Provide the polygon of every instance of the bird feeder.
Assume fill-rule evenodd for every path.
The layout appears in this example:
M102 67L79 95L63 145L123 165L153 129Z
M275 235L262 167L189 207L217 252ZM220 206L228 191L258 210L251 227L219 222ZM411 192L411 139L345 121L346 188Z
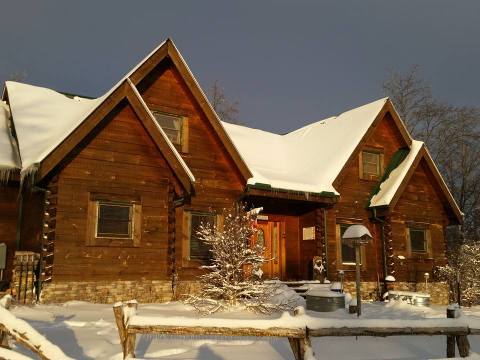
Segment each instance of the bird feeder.
M373 238L369 231L365 226L361 225L350 225L345 231L342 237L345 243L349 246L353 246L355 249L356 275L356 287L357 309L357 316L359 317L361 314L361 275L360 271L361 255L361 246L369 243Z

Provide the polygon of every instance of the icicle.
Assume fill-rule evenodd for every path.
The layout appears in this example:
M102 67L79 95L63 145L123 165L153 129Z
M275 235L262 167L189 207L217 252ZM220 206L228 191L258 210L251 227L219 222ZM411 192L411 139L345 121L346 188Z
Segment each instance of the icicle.
M35 176L37 172L39 169L39 165L37 164L32 164L26 168L21 170L20 175L20 188L22 188L26 180L27 181L26 183L27 187L33 186L35 181Z
M10 168L0 168L0 185L6 184L8 181L11 175L11 173L16 169Z

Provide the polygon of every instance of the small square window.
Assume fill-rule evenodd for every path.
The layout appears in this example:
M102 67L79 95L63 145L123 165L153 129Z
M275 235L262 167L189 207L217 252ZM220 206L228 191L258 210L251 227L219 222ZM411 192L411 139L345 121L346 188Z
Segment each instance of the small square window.
M368 151L362 151L361 162L361 174L363 179L377 179L381 176L382 166L381 162L382 158L382 154L378 152Z
M208 263L211 259L211 254L209 246L203 241L199 238L198 232L200 229L200 225L203 224L207 226L216 227L216 215L209 213L202 213L190 212L190 234L189 238L190 260L196 260L201 262Z
M162 128L165 133L171 142L175 145L181 146L182 144L183 120L184 119L180 116L169 114L154 110L152 112L157 122Z
M130 199L130 197L117 195L107 195L94 193L90 193L90 197L87 210L87 221L86 244L90 246L106 246L129 247L136 247L140 245L141 238L142 234L141 229L142 225L141 222L142 206L139 198Z
M97 218L96 237L100 238L104 237L109 238L121 238L132 239L132 216L133 204L128 204L116 203L101 201L97 201Z
M414 252L421 252L426 253L427 251L427 247L426 230L424 229L413 228L409 228L409 232L411 251Z

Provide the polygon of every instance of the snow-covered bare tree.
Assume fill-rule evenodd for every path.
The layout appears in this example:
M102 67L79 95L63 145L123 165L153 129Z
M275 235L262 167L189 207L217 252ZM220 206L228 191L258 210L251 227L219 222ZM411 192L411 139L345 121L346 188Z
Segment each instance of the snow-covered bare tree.
M431 88L420 75L420 70L418 66L414 66L405 73L391 71L388 79L384 82L383 87L385 94L389 96L413 137L425 142L458 204L465 215L465 220L462 229L463 236L468 240L480 240L480 168L477 163L480 156L480 107L454 106L435 100L432 95Z
M198 233L199 238L207 244L211 253L211 264L200 267L206 271L200 278L200 292L191 296L185 301L192 305L201 313L208 314L233 307L240 306L255 312L266 313L292 309L294 305L290 299L271 301L274 296L278 294L280 287L279 283L269 282L264 282L261 277L261 268L264 263L269 260L264 257L264 247L252 241L256 232L255 223L256 214L247 211L243 205L223 211L223 224L218 224L214 227L210 224L201 224Z
M464 244L454 249L454 256L450 256L448 265L437 268L437 275L442 279L448 282L450 289L450 300L468 306L480 304L480 243L471 243L469 244Z
M217 79L210 88L209 91L209 96L211 104L213 108L221 120L227 122L235 124L239 124L238 116L239 112L238 106L238 102L233 102L228 99L223 89L219 84Z

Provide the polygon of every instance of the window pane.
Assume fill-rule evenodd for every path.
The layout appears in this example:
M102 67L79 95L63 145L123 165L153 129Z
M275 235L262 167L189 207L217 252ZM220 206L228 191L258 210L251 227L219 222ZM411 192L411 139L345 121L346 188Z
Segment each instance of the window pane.
M215 216L210 214L205 214L191 213L190 236L190 259L195 260L199 260L204 262L208 262L211 258L211 253L210 253L208 245L199 238L198 233L201 224L214 227L215 225Z
M421 252L426 252L427 250L426 243L425 230L421 229L409 229L410 234L411 248L412 251Z
M362 154L363 171L364 175L371 175L380 176L380 154L371 152L363 151Z
M352 246L347 245L343 239L341 239L341 251L342 263L356 263L355 248ZM340 227L340 232L341 238L346 230L350 225L345 224L341 224Z
M163 113L156 111L152 111L153 114L157 122L162 128L168 137L174 144L179 145L181 144L182 118L182 117L177 116Z
M99 202L98 207L97 230L97 237L110 237L131 238L131 225L132 205L128 204L116 204Z

